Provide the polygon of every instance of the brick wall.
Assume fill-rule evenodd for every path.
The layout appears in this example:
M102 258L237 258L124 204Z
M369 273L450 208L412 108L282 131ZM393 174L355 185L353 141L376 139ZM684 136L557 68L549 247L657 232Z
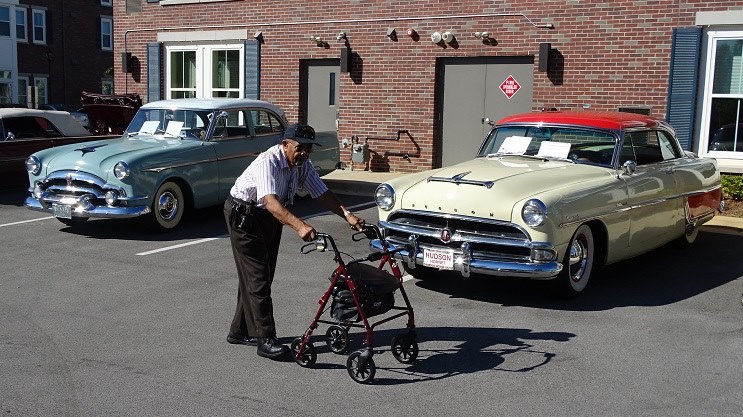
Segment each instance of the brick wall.
M123 51L124 31L128 30L126 49L146 64L146 43L156 41L156 28L179 28L245 29L247 39L258 29L264 34L261 58L261 98L276 103L286 110L290 122L299 119L299 59L338 58L342 42L336 41L336 33L345 31L354 54L353 71L340 77L340 137L394 137L398 129L407 129L422 149L421 155L407 160L399 156L378 162L371 168L402 172L411 172L431 168L434 160L434 95L436 59L442 57L508 56L537 55L540 43L551 43L553 64L549 73L539 72L535 58L533 108L616 110L620 107L648 107L654 117L665 117L672 28L693 25L696 11L741 9L743 1L710 2L694 1L536 1L494 2L473 0L462 3L385 1L309 1L293 3L270 1L256 3L239 1L169 6L145 3L141 13L125 14L123 2L114 3L116 25L115 50ZM138 75L116 73L117 93L136 92L146 97L146 73L144 69ZM369 143L372 153L409 152L410 141ZM430 40L431 32L451 30L456 36L457 47L435 45ZM317 47L308 40L310 34L320 36L328 43L328 47ZM492 40L486 43L471 35L476 31L489 31ZM416 41L408 37L404 31L414 26L421 37ZM398 39L395 43L385 35L390 27L396 28ZM455 16L489 14L500 13L504 16L460 18ZM554 24L554 30L534 27L544 23ZM429 17L421 20L405 19Z

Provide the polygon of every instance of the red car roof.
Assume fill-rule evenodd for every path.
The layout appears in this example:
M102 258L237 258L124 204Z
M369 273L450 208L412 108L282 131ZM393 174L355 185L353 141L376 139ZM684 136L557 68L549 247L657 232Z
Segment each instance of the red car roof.
M621 130L629 128L654 128L660 126L661 122L657 119L640 114L621 112L565 111L567 112L544 111L546 112L539 112L519 114L508 116L500 120L496 125L517 123L540 124L549 124L572 125L615 130Z

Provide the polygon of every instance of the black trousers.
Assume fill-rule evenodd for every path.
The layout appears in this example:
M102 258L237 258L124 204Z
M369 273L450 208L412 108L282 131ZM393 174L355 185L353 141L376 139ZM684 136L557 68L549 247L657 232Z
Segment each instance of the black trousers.
M276 333L271 294L271 287L275 271L282 229L282 225L267 210L246 206L238 206L232 198L228 198L224 206L224 214L228 229L238 277L238 286L237 303L229 334L234 337L275 337Z

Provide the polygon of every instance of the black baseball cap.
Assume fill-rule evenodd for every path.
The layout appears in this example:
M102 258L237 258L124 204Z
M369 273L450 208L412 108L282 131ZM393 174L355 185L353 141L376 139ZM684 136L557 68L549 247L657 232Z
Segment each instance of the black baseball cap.
M308 125L297 124L293 124L288 126L284 132L283 139L290 139L295 141L301 144L310 144L318 146L322 146L315 142L315 132L313 128Z

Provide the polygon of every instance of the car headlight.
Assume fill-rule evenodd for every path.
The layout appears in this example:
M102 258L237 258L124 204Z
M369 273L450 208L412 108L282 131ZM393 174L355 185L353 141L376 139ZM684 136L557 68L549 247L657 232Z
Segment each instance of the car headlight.
M545 204L541 201L537 199L531 199L526 202L523 207L521 212L522 218L527 225L531 227L535 227L544 224L544 221L547 214L547 209Z
M391 210L395 203L395 194L393 189L390 185L386 184L382 184L378 186L375 192L375 201L379 208L383 210L387 211Z
M114 166L114 174L117 179L122 180L129 176L130 171L128 166L125 162L121 161Z
M27 158L25 163L27 171L33 175L37 175L40 173L41 169L41 162L36 156L32 155Z
M105 193L105 201L107 205L111 206L115 205L118 200L119 196L119 192L112 190L110 190Z

